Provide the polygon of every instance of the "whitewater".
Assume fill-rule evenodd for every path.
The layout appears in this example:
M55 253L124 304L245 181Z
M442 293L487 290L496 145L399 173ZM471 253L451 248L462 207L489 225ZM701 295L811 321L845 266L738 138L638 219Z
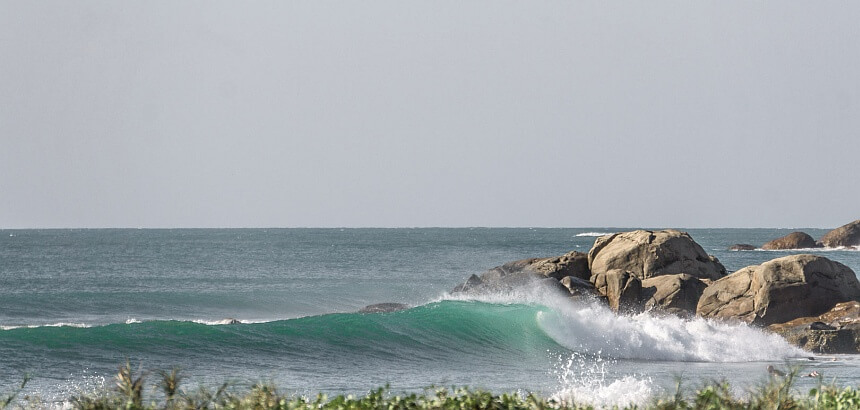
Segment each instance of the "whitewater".
M189 384L218 385L228 380L239 387L266 380L299 394L362 393L388 383L393 391L419 391L432 386L471 386L499 392L535 392L562 400L579 400L601 405L641 403L672 389L678 376L692 386L714 380L728 380L735 386L754 386L767 380L766 366L798 366L845 385L860 384L860 358L854 355L815 356L787 344L779 337L748 326L653 314L615 315L598 301L565 299L537 284L510 292L478 296L452 295L448 291L471 275L511 260L588 250L598 233L620 231L613 228L563 229L474 229L80 230L17 230L0 233L0 389L10 389L26 375L33 377L25 393L61 403L73 395L109 386L118 365L127 361L145 370L183 368ZM689 230L694 239L732 270L781 256L778 252L728 252L731 243L760 243L782 235L781 230ZM860 251L827 249L827 256L860 272ZM404 303L410 308L388 313L357 313L363 306L383 302ZM800 379L802 387L815 381Z

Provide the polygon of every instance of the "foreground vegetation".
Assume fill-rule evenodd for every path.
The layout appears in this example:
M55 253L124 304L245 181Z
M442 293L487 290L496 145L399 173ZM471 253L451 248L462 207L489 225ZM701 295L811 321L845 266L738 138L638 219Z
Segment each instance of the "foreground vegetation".
M97 393L72 397L64 407L86 410L111 409L163 409L167 410L198 409L266 409L325 410L372 409L400 410L413 409L532 409L594 409L592 405L548 400L535 395L505 394L497 395L486 391L465 389L440 389L428 390L421 394L394 395L386 388L380 388L360 397L341 395L331 398L321 394L310 398L279 392L275 386L268 384L258 384L245 391L235 392L225 384L214 390L203 388L188 392L181 389L182 375L178 369L158 372L160 378L152 398L147 397L144 386L147 373L136 372L127 364L119 368L114 387ZM796 371L782 377L773 378L769 383L751 391L743 398L733 396L727 383L709 384L689 394L684 394L679 386L675 394L669 397L657 398L645 406L630 405L627 409L683 410L692 409L760 409L764 410L819 409L860 410L860 388L839 388L822 384L819 378L819 387L812 389L804 396L791 391ZM0 410L16 408L44 408L57 406L31 397L18 397L18 393L26 386L26 379L16 393L0 398Z

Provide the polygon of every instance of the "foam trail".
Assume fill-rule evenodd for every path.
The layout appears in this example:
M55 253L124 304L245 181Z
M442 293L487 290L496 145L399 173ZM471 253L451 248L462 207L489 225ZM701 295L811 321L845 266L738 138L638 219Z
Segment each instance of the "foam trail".
M625 359L676 361L727 362L776 361L792 358L809 356L804 351L791 345L779 336L742 324L727 324L700 318L684 319L672 315L658 316L646 312L632 316L618 315L598 302L553 306L553 312L539 312L539 324L556 342L576 352L594 353L599 352L609 357Z
M577 237L598 237L607 235L611 235L613 233L601 232L584 232L574 235Z

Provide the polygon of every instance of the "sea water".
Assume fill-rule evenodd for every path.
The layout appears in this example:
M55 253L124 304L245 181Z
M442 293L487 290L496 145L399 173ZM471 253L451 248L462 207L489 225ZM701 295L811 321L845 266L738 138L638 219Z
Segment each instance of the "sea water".
M181 367L189 389L228 382L239 387L268 381L297 394L361 393L388 384L394 392L420 391L433 386L469 386L498 392L535 392L544 396L604 405L644 403L654 396L672 393L678 378L692 388L710 381L729 381L740 393L767 381L766 366L802 367L804 372L818 371L827 382L860 386L860 358L856 355L811 355L787 344L780 338L751 327L644 313L618 316L596 301L571 302L537 287L475 298L447 293L471 275L515 259L560 255L572 250L587 252L598 235L629 229L609 228L566 229L336 229L0 230L0 392L9 391L27 375L33 378L23 393L60 404L72 396L109 387L119 365L127 362L144 371ZM691 236L731 271L798 251L727 251L732 243L760 244L791 232L777 229L689 229ZM860 251L839 249L802 251L823 255L860 272ZM384 302L406 303L411 309L386 313L357 313L363 306ZM818 380L801 379L798 389L812 387ZM821 237L825 230L806 229L813 237Z

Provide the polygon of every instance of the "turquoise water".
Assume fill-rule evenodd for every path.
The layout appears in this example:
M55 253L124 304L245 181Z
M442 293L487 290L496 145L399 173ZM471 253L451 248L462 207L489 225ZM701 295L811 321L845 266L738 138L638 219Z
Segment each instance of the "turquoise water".
M354 229L0 230L0 388L10 388L26 374L34 376L28 391L59 402L76 393L110 383L117 366L127 360L144 369L183 368L191 385L233 381L238 387L258 381L273 381L296 392L358 393L389 383L394 390L417 390L434 385L469 385L499 391L525 390L550 395L571 394L606 403L605 395L640 400L670 387L678 374L694 380L729 379L743 384L764 381L766 364L798 363L847 384L860 384L860 358L851 355L808 362L805 354L753 328L649 316L617 317L600 306L585 303L573 305L537 288L475 300L452 298L446 292L471 275L511 260L589 250L597 233L620 231L612 228L564 229L474 229ZM716 255L731 271L790 253L773 251L727 252L732 243L760 244L791 231L768 229L697 229L688 231L710 253ZM397 301L414 307L408 310L381 314L356 314L363 305ZM860 272L860 252L841 250L815 250ZM814 238L827 231L806 229ZM218 324L227 317L242 323Z

